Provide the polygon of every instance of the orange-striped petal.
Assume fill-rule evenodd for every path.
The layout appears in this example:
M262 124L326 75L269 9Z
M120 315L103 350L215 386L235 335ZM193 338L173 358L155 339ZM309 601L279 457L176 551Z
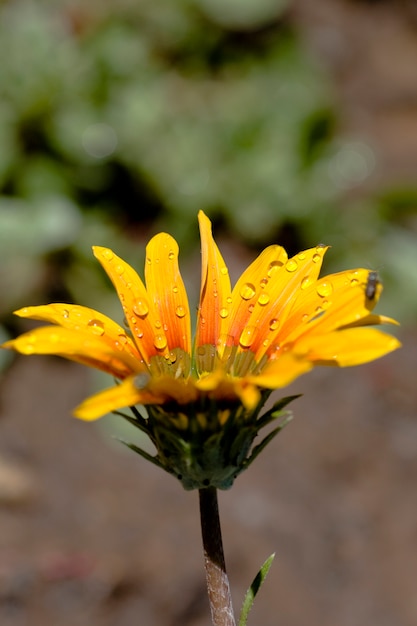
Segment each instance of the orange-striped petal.
M54 303L46 305L27 307L21 309L14 312L17 316L25 318L53 323L76 332L84 332L99 337L101 342L116 351L122 349L129 353L135 358L140 359L139 353L134 343L123 328L111 319L99 312L87 307L70 304Z
M160 233L151 239L146 250L145 277L147 292L153 307L158 315L161 327L157 330L160 334L159 347L160 348L165 341L169 350L180 348L189 354L191 350L191 323L189 305L186 290L178 267L178 244L171 236L165 233Z
M299 297L301 298L304 290L309 285L315 282L320 272L323 256L328 248L324 246L318 246L300 253L287 260L285 251L277 247L268 248L258 257L259 264L253 263L244 274L244 281L240 280L232 293L234 307L237 301L236 326L232 331L235 336L241 326L239 341L242 348L249 348L255 355L256 360L260 361L269 347L273 345L280 330L281 325ZM247 296L249 296L253 286L253 297L243 304L245 288L248 290ZM274 249L277 258L273 259Z
M140 360L135 358L120 343L120 349L112 349L102 341L101 337L97 337L90 333L54 326L44 326L23 334L13 340L6 342L3 347L13 349L22 354L29 355L36 354L41 355L55 355L70 359L96 368L111 374L117 378L123 379L135 372L140 372L146 367Z
M227 314L231 301L231 287L228 269L218 248L213 239L210 221L201 210L198 216L201 236L202 256L202 270L200 298L195 343L196 347L210 345L216 346L220 338L224 335L227 324Z
M306 289L302 297L294 305L287 319L284 323L279 334L281 341L295 342L302 335L323 334L344 326L361 323L362 319L367 319L377 300L369 301L365 295L366 286L369 270L358 269L356 270L346 271L324 277Z
M144 361L149 364L151 356L158 354L165 354L167 350L167 343L159 315L149 297L142 281L134 269L108 248L94 246L92 250L111 280L117 292L123 308L126 319L137 347Z

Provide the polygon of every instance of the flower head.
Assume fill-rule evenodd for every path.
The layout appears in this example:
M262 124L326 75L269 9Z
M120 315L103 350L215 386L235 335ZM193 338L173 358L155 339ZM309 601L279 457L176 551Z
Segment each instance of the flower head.
M199 219L202 247L202 278L195 336L192 342L189 303L178 265L178 244L169 234L161 233L152 238L146 249L145 285L132 267L107 248L93 247L94 253L115 287L124 311L126 328L100 313L84 306L62 304L28 307L16 311L17 315L50 323L3 344L23 354L55 354L110 373L120 383L87 399L75 411L75 416L89 421L124 407L147 406L146 418L135 409L131 421L151 437L158 454L150 459L179 477L187 489L209 485L228 488L236 475L246 467L280 426L257 447L250 449L261 427L275 419L285 404L286 399L259 418L259 413L271 390L284 387L317 365L351 366L371 361L399 347L398 339L369 326L395 322L383 316L371 314L383 288L375 273L365 269L350 270L318 278L327 246L319 245L289 258L282 246L272 245L265 249L243 273L232 290L227 266L213 238L209 219L200 211ZM150 458L143 451L133 446L139 453Z

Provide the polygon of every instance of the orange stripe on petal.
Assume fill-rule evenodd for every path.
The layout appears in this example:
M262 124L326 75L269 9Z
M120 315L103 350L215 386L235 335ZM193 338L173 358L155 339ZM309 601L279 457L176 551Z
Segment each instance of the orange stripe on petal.
M218 248L213 239L210 221L201 210L198 216L200 229L202 252L202 271L200 299L196 335L196 346L217 345L220 337L224 336L227 326L227 319L232 301L230 280L228 269Z
M161 233L151 239L146 250L145 276L147 291L153 307L158 314L160 324L155 329L155 337L159 337L159 346L162 350L163 342L169 351L179 347L189 354L191 350L191 325L189 305L186 290L179 270L178 261L179 248L177 243L169 234Z
M158 344L155 330L160 323L159 316L150 300L144 285L136 271L108 248L93 246L94 254L101 264L115 287L122 305L126 319L137 347L143 359L149 364L151 356L160 352L157 346L161 345L162 353L166 346L164 339ZM164 337L164 333L159 333Z
M241 275L232 292L232 305L228 323L227 334L233 338L233 344L238 345L242 334L247 328L243 343L247 347L251 346L257 334L257 326L261 317L270 309L269 285L277 272L288 260L286 251L280 246L275 245L266 248Z

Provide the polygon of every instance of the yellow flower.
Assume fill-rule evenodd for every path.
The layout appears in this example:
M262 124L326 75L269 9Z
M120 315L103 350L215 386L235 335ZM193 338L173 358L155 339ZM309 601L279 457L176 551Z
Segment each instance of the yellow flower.
M94 253L113 283L123 307L126 328L98 312L82 306L62 304L28 307L16 311L16 315L52 323L26 333L3 345L24 354L55 354L111 373L120 383L87 399L75 411L75 416L85 420L92 420L123 407L147 405L149 420L136 411L132 420L152 438L159 454L151 458L181 478L187 487L210 484L229 486L242 465L247 466L249 448L260 427L277 417L269 411L265 420L257 415L271 390L284 387L316 365L352 366L370 361L400 347L397 339L369 326L394 321L371 313L383 289L375 274L365 269L350 270L318 278L326 248L322 244L289 258L281 246L273 245L265 249L243 273L232 290L227 267L213 238L209 219L200 211L199 218L202 248L202 280L194 344L191 335L191 318L187 294L178 268L178 244L169 234L161 233L152 238L146 249L145 285L134 270L108 248L94 247ZM238 433L247 432L226 476L214 480L212 464L196 481L185 482L183 462L173 463L172 432L183 433L178 455L185 454L183 445L195 442L197 431L223 437L232 421L236 427L226 443L230 448Z

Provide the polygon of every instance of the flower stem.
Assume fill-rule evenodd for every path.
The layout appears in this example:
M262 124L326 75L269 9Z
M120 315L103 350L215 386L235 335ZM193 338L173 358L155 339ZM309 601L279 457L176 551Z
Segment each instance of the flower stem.
M213 626L235 626L230 587L226 572L222 541L217 495L217 491L213 486L199 490L201 524L205 563L206 579Z

